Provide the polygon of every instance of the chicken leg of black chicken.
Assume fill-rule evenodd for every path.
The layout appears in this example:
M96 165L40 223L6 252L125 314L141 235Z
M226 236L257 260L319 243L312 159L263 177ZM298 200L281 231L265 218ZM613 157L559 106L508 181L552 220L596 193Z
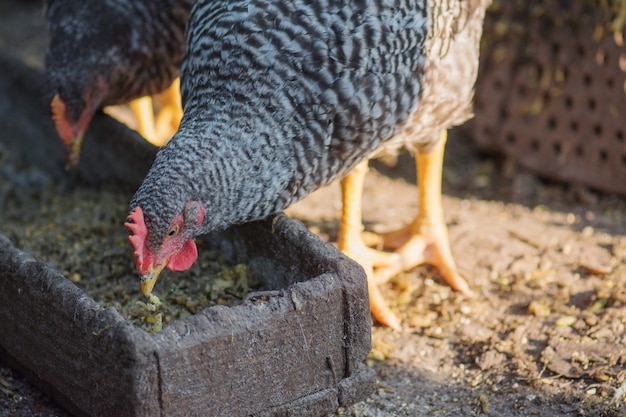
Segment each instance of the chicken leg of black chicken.
M137 132L154 145L161 147L165 145L177 130L182 116L182 110L180 94L180 81L177 77L169 88L153 97L149 96L144 96L133 100L129 103L129 107L135 118L137 125ZM155 101L160 105L158 111L155 116Z
M144 96L135 99L129 102L128 105L137 123L137 132L143 137L153 144L157 141L153 104L152 98L149 96Z
M378 287L399 273L404 272L424 263L434 265L443 278L453 289L470 296L471 290L464 278L459 274L450 249L448 234L443 214L441 192L441 181L444 150L448 132L444 130L439 141L427 149L420 149L416 152L417 178L419 193L418 214L412 222L400 230L379 237L384 248L392 248L393 252L378 251L367 246L363 239L361 204L364 179L367 172L367 160L361 163L341 181L343 209L338 241L339 250L362 265L367 275L371 312L376 321L399 331L402 327L400 321L387 305Z

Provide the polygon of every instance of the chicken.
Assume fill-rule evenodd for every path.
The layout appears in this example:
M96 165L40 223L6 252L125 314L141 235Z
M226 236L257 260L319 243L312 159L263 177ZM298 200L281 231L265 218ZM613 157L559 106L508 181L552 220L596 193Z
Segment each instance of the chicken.
M127 223L144 294L150 295L159 273L166 267L175 271L185 270L198 258L194 237L277 213L320 187L342 177L344 211L339 242L340 248L363 265L368 276L372 314L381 323L401 328L376 286L390 274L422 262L433 262L453 288L468 293L471 289L457 271L450 250L441 207L441 172L446 129L469 118L478 62L478 47L487 0L405 1L382 0L364 1L331 0L286 2L278 0L201 0L193 7L187 29L187 49L180 73L184 113L179 130L159 154L144 181L132 199ZM378 252L366 247L361 238L360 196L368 159L386 152L395 152L404 145L417 154L420 192L420 214L408 228L385 239L388 246L399 246L396 254Z
M164 103L167 110L163 114L167 114L176 125L182 115L180 108L180 99L176 100L178 94L178 83L174 81L178 76L185 46L184 31L193 0L48 0L46 13L50 37L50 42L45 57L45 94L50 103L52 116L57 131L66 149L69 166L74 166L78 161L82 139L95 111L107 105L124 104L134 99L139 99L130 106L137 115L140 134L152 140L156 140L155 122L163 126L170 124L167 120L153 121L152 102L148 96L161 92L172 86L174 92L169 94L170 101Z

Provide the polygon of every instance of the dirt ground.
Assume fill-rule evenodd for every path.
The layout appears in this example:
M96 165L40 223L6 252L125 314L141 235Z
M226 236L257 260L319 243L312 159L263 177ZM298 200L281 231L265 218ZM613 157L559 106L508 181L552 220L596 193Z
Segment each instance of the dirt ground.
M377 390L370 399L344 410L338 410L335 416L381 417L404 416L593 416L614 417L626 415L626 239L625 198L600 194L576 185L546 182L517 167L513 161L480 154L464 131L456 130L450 134L444 170L444 205L454 254L461 272L468 279L476 295L471 299L451 291L428 265L406 274L385 286L383 293L406 327L401 333L373 325L373 350L367 362L378 372ZM368 230L385 231L400 227L415 215L417 194L413 159L403 154L395 161L372 161L364 198L364 220ZM36 66L40 66L45 40L40 3L4 0L0 5L0 48ZM65 412L11 369L0 365L0 416L69 416ZM331 242L335 239L340 208L338 185L334 184L315 193L288 210L289 214L305 222L309 228ZM11 186L10 160L6 155L0 168L0 186ZM8 220L3 201L0 228Z

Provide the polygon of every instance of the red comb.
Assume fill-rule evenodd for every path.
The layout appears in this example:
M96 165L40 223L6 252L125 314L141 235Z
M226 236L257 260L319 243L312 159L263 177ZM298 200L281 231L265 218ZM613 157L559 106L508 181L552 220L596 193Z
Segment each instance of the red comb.
M144 268L145 252L149 253L146 249L147 244L146 240L148 232L145 225L143 213L140 207L136 207L129 215L127 221L124 225L130 230L129 240L133 246L136 265L137 270L141 273Z

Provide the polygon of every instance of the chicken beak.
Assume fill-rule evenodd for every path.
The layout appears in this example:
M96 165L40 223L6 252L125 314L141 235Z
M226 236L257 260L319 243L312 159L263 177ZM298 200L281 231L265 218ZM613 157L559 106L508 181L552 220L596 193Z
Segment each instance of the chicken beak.
M67 108L65 103L57 93L53 98L50 104L51 116L58 134L65 147L67 164L66 169L72 169L77 165L85 131L92 116L92 110L87 108L83 112L78 121L70 121L67 117Z
M150 273L146 275L142 275L140 278L140 282L141 290L144 296L150 297L155 284L159 275L164 268L166 264L165 263L155 269Z
M81 131L74 137L70 144L66 145L67 168L71 169L75 168L78 163L79 157L84 135L84 132Z

